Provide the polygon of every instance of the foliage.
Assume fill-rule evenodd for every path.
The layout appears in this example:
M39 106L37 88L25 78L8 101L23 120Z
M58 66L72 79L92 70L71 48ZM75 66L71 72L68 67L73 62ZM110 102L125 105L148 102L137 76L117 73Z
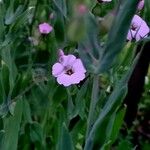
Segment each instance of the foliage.
M27 150L31 149L40 150L85 150L100 149L105 150L113 148L121 150L125 147L128 149L135 149L137 144L132 143L133 134L140 125L141 118L137 121L140 121L130 129L128 134L125 138L120 131L124 125L124 118L127 107L122 103L128 91L127 84L140 55L134 56L138 42L127 42L126 39L132 18L136 11L138 0L115 0L111 3L98 3L97 1L83 0L72 1L72 0L13 0L1 0L0 3L0 117L0 149L5 150ZM87 71L85 79L78 84L67 87L60 85L52 75L52 67L54 63L58 61L58 49L63 49L65 53L72 54L81 59ZM145 86L145 91L142 98L143 102L139 104L139 109L148 112L149 106L149 81ZM38 25L44 22L49 23L54 29L48 34L41 34L38 29ZM144 10L140 12L150 25L149 19L150 5L146 5ZM149 142L145 137L140 144L143 150L149 148ZM111 14L111 21L106 20L108 19ZM149 41L149 37L146 39L142 41ZM149 4L148 0L144 2ZM149 79L148 73L147 78Z

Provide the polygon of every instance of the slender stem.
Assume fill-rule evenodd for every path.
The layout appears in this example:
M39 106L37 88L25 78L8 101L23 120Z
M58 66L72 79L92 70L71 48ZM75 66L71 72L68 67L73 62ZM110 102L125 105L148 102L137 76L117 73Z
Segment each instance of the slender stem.
M92 92L91 99L90 108L89 112L87 125L86 138L87 138L92 127L94 123L95 117L94 118L95 114L95 110L98 99L99 86L98 88L99 84L99 81L98 83L99 79L99 76L97 75L95 75L93 79L93 83Z

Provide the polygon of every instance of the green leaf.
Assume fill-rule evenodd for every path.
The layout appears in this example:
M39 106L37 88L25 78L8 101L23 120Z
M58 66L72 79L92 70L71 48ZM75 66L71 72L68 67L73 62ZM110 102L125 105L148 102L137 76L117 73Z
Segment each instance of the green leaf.
M67 99L67 94L66 89L62 86L58 86L54 89L56 90L52 92L54 93L53 97L53 103L54 107L58 107L56 106L59 105L62 101Z
M9 106L9 111L11 115L14 115L15 108L16 106L16 102L12 102ZM11 101L10 99L9 101Z
M15 81L17 74L17 70L16 66L14 62L14 60L11 54L11 47L9 44L8 46L2 49L1 52L2 59L4 63L4 66L5 64L8 68L9 72L9 89L10 87L9 91L12 92L15 82Z
M112 142L113 143L116 139L118 135L119 131L119 129L120 129L123 122L123 121L125 114L126 110L126 106L125 105L122 109L116 112L115 118L112 131L111 133L111 137L110 138Z
M135 14L138 2L138 0L126 0L125 2L124 0L122 6L120 6L119 12L117 16L115 18L112 24L112 26L108 36L108 38L105 49L104 50L99 63L100 64L98 69L97 72L97 73L101 73L109 69L112 65L112 64L116 57L122 49L125 43L128 31L133 15Z
M5 24L8 25L12 24L18 17L22 12L23 10L23 6L19 6L16 10L14 14L13 9L14 9L13 6L13 2L11 6L10 4L10 6L7 10L5 18Z
M84 142L84 136L86 132L85 133L86 129L86 121L85 120L81 120L77 122L71 132L71 134L73 141L74 145L77 145L78 142L80 144Z
M54 3L56 8L58 9L59 13L63 15L63 17L65 17L66 19L67 15L66 17L67 13L66 0L53 0Z
M133 146L132 145L129 141L125 140L124 140L120 142L116 150L133 150Z
M65 24L64 19L58 12L57 17L57 19L54 25L55 32L55 36L58 42L64 42L65 38Z
M18 101L15 108L14 115L15 116L11 116L7 118L5 118L3 119L4 123L4 128L5 134L4 141L0 149L5 150L17 150L18 140L18 136L20 128L21 119L22 117L22 113L23 105L22 100L18 100Z
M54 6L56 7L54 7L56 15L56 20L54 26L55 32L55 36L58 42L64 42L65 38L65 20L67 17L67 13L66 0L53 0Z
M0 148L1 148L4 141L5 132L6 131L2 130L0 132Z
M23 26L24 28L27 23L29 15L31 15L33 7L32 9L29 9L28 7L28 9L24 11L19 13L18 15L15 19L13 23L10 27L9 33L11 33L16 32L16 31L21 29Z
M95 142L94 140L95 145L100 145L98 146L105 144L105 142L109 140L113 126L115 117L116 110L121 104L121 103L123 100L127 92L127 86L125 85L121 88L120 86L120 89L116 89L113 93L108 100L109 104L107 102L105 105L101 113L94 126L95 126L94 128L96 129L95 136ZM99 132L103 135L103 136L100 136ZM98 124L98 120L100 121ZM101 118L101 122L100 120Z
M5 31L4 20L3 16L5 15L5 8L3 2L0 2L0 44L3 40L5 35Z
M70 120L76 116L75 107L73 103L73 100L70 92L68 88L67 90L68 98L67 112L68 119Z
M5 99L6 101L6 96L9 92L9 81L8 83L9 77L9 71L7 66L6 63L5 64L2 60L2 65L0 75L0 95L1 101L0 99L1 104Z
M87 14L84 19L85 19L84 24L85 24L84 31L85 29L85 34L83 38L78 44L79 44L78 47L80 56L85 66L90 72L95 73L98 64L98 60L100 56L101 50L101 48L99 44L98 35L99 31L98 33L98 25L93 15L89 13L87 13Z
M56 150L74 150L73 145L73 143L69 132L68 131L66 126L65 125L64 123L61 130L60 136Z
M43 132L42 128L40 124L36 122L32 122L34 123L30 124L30 137L32 142L38 142L42 144L43 138Z
M79 116L83 119L85 116L85 106L86 108L85 103L85 96L89 85L87 80L82 86L80 90L78 90L77 95L75 99L75 111L78 115L79 113Z
M14 9L13 11L14 7L14 0L13 0L11 1L10 2L8 7L7 5L7 10L5 16L5 24L7 24L8 22L8 25L11 21L12 22L14 14ZM6 7L6 6L5 5L5 7Z
M100 147L108 141L105 141L106 139L109 140L107 136L107 133L108 125L110 125L111 118L120 106L122 103L127 92L127 83L132 73L137 61L139 57L139 55L138 55L135 60L135 61L131 67L131 68L122 78L120 82L118 82L114 90L108 99L103 108L98 118L93 126L87 139L85 145L85 150L92 150L93 146L95 147L95 146L100 148ZM113 124L112 125L113 127ZM101 136L102 135L104 136Z
M30 106L28 101L25 97L24 99L23 104L24 105L23 112L23 117L26 122L31 123L32 122L31 113Z

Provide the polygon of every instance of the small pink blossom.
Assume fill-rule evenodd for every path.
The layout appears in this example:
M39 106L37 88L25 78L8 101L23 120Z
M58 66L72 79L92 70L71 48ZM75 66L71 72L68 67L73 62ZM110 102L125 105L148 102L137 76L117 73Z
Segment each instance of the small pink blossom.
M140 0L138 4L138 8L137 8L139 11L143 9L144 5L144 0Z
M39 32L43 34L47 34L50 33L53 29L53 27L47 23L45 22L40 24L39 25Z
M131 22L131 26L128 32L127 39L130 41L134 39L137 41L138 41L143 38L147 37L150 30L148 26L144 20L140 17L138 15L134 15L134 16Z
M87 12L87 8L86 5L82 4L80 4L77 9L80 14L85 14Z
M81 60L82 59L77 58L73 55L72 54L66 55L63 54L65 53L61 50L59 50L59 62L55 63L52 68L52 75L57 78L57 81L58 83L63 85L67 87L68 86L72 85L73 84L77 84L85 78L85 75L86 71Z

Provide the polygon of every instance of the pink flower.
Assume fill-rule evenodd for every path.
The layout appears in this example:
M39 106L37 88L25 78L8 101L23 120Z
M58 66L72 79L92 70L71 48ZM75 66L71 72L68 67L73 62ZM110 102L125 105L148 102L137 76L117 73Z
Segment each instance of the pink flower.
M137 8L139 11L143 9L144 5L144 0L140 0L138 4L138 8Z
M87 12L87 8L84 4L80 4L77 8L78 12L81 14L85 14Z
M53 29L53 27L47 23L45 22L40 24L39 25L39 32L43 34L47 34L50 33Z
M134 16L131 22L131 26L128 32L127 39L130 41L134 39L137 41L138 41L143 38L148 36L148 34L150 30L148 26L144 20L140 17L138 15L134 15Z
M57 82L60 84L64 85L65 86L69 86L73 84L77 84L85 78L85 75L86 71L82 63L81 59L77 58L73 55L69 54L70 55L64 55L63 51L61 50L59 50L59 62L55 63L52 68L52 75L57 78Z

